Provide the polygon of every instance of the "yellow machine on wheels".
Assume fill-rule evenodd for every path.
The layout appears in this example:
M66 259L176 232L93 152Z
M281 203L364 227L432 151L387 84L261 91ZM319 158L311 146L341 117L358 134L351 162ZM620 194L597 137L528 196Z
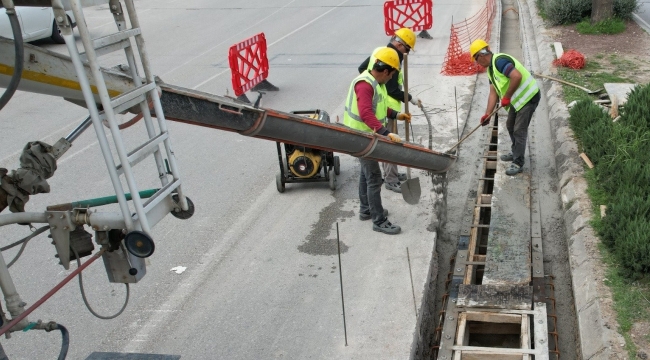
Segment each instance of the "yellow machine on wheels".
M284 143L284 155L282 149L281 142L276 142L277 147L280 171L276 176L276 182L277 190L281 193L285 192L285 183L310 182L328 182L330 189L336 190L336 175L340 175L340 159L332 152ZM328 113L320 110L310 110L306 111L295 111L291 113L327 122L330 122Z

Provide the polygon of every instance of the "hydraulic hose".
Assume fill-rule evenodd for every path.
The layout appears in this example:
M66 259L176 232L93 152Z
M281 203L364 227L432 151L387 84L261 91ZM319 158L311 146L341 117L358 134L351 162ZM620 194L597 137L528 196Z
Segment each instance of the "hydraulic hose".
M20 82L23 70L24 56L24 50L22 34L18 18L14 8L7 8L6 13L9 18L14 38L15 52L15 63L13 75L7 88L0 99L0 111L7 104L14 94Z
M61 324L57 324L57 329L61 330L62 338L62 345L59 356L58 355L58 360L65 360L68 352L69 344L69 333L67 329L62 325Z

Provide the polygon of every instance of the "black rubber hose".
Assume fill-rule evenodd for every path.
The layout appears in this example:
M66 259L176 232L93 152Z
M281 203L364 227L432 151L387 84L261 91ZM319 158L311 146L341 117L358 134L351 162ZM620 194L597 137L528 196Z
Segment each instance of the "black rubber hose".
M7 88L0 99L0 110L2 110L12 97L17 89L22 76L24 59L24 51L22 34L17 15L14 10L13 12L7 12L11 25L14 39L15 49L15 63L13 75Z
M67 329L62 325L61 324L57 324L57 329L61 330L62 336L62 347L59 355L58 360L65 360L67 356L69 345L69 333Z

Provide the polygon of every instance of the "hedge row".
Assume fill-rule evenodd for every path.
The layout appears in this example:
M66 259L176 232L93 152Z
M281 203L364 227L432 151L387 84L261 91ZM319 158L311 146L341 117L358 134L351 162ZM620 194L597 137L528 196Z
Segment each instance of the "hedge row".
M591 16L591 12L592 0L537 0L537 5L541 12L545 14L548 20L554 25L578 23L584 18ZM632 17L632 13L638 9L638 0L614 0L614 16L629 21Z
M630 94L620 119L616 122L598 106L590 101L581 101L571 109L569 122L581 146L594 164L595 185L597 193L604 195L608 214L600 221L595 222L595 228L604 243L618 259L629 277L640 277L650 272L650 84L636 87Z

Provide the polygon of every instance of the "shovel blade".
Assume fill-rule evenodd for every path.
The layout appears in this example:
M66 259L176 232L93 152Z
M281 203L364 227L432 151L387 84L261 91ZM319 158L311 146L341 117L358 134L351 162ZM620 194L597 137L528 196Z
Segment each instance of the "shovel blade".
M404 201L412 205L419 203L421 193L421 189L420 185L419 178L411 178L401 183L401 189Z

